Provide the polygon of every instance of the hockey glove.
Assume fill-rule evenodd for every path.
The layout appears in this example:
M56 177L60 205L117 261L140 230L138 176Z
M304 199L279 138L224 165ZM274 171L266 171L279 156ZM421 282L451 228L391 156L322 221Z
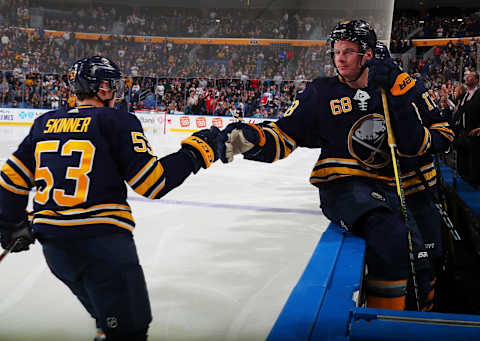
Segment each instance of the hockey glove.
M367 61L365 65L369 68L368 79L368 85L377 88L382 88L390 92L391 95L396 96L400 96L406 94L415 84L415 80L398 66L392 59L387 57L383 59L373 58Z
M197 173L200 167L207 168L218 159L217 146L217 140L220 130L216 127L213 126L209 129L204 129L196 132L181 142L182 148L181 148L192 160L194 167L193 172Z
M6 249L10 247L18 240L14 248L11 249L11 252L18 252L25 251L29 250L29 245L34 243L35 240L32 233L31 227L28 221L24 221L16 224L3 222L0 223L0 242L3 249Z
M219 141L218 152L223 163L228 163L233 161L233 156L239 154L245 153L257 146L261 147L265 145L266 139L263 129L257 125L253 124L247 124L239 122L231 123L220 133Z

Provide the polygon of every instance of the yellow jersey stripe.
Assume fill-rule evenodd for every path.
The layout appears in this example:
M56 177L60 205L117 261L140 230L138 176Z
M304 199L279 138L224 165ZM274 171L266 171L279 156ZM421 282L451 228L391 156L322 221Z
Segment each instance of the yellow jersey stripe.
M10 192L21 195L27 195L29 194L29 190L22 190L10 185L4 181L2 177L0 175L0 186L1 186Z
M454 135L449 134L444 132L445 131L439 131L441 135L448 139L451 142L455 141L454 140Z
M366 171L356 169L352 169L347 167L332 167L316 170L311 173L311 177L321 177L319 178L330 176L328 175L336 174L350 176L360 176L380 179L386 181L392 181L393 177L380 176Z
M404 187L405 188L410 187L416 184L422 183L422 181L420 177L419 176L415 176L414 178L407 180L403 180L402 183ZM423 173L423 175L427 181L428 181L436 177L436 171L437 170L433 169L432 170L426 173Z
M25 166L23 162L13 155L11 155L9 159L32 181L33 181L34 177L32 172Z
M398 155L402 157L414 157L422 155L430 148L431 142L431 136L430 131L426 128L424 126L424 133L425 131L424 138L422 144L416 154L412 155L400 153L400 151L398 151Z
M450 126L449 125L447 122L440 122L432 124L429 128L431 129L435 129L439 127L445 128Z
M73 215L86 213L101 210L122 210L131 211L130 207L127 205L117 204L112 203L108 204L102 204L96 205L86 208L68 209L70 210L68 210L54 212L60 215ZM37 213L44 212L42 211L41 211Z
M56 226L69 227L79 227L83 225L101 224L105 224L114 225L128 230L132 232L134 228L133 226L113 218L104 217L98 218L75 219L71 220L59 220L44 218L33 218L33 224L44 224Z
M5 163L2 168L1 171L2 172L17 186L27 189L29 189L29 186L20 174L19 174L7 163Z
M359 161L354 159L336 158L325 158L327 159L322 159L317 161L315 165L315 167L325 164L334 163L336 163L348 165L357 165L361 167L362 167L362 165Z
M418 155L421 155L425 153L430 146L431 142L431 134L429 130L425 127L424 128L425 134L423 143L420 149L419 150Z
M264 127L263 129L271 134L275 141L275 148L276 146L275 156L273 161L277 161L279 159L280 151L280 143L279 138L277 134L274 130L270 128Z
M165 187L166 182L165 178L152 192L152 193L149 197L149 199L154 199L159 192Z
M290 142L291 145L293 145L293 149L292 150L296 148L297 146L296 141L294 140L290 137L274 123L272 122L270 125L285 139Z
M422 183L422 185L414 187L406 188L404 188L404 192L407 196L421 191L425 190L425 187ZM429 187L430 187L434 186L437 182L437 179L435 178L432 180L428 181L428 183Z
M113 211L109 211L107 212L103 212L96 214L93 215L93 217L98 217L115 216L127 219L132 221L133 222L134 220L132 215L130 212L122 211L116 211L118 212Z
M273 130L277 133L282 144L284 152L283 158L284 158L288 157L291 153L293 149L291 148L292 144L282 133L282 132L277 126L273 125L271 125ZM288 146L287 144L288 142Z
M60 216L59 214L54 211L50 210L41 210L43 211L39 211L34 214L42 215L55 216Z
M421 167L420 166L420 170L423 174L426 171L434 168L434 166L433 162L432 162L428 164ZM416 176L416 171L414 170L407 173L402 173L401 175L402 179L404 179L408 177L415 176Z
M287 157L290 153L288 150L287 152L287 147L285 141L285 140L277 128L276 130L275 127L270 128L277 134L278 138L280 143L279 144L280 150L280 153L282 149L283 149L284 153L283 158ZM281 155L281 153L280 154L279 152L279 158ZM280 147L284 147L282 148ZM288 154L286 153L288 152ZM281 143L281 146L280 144Z
M141 185L134 189L134 191L141 195L143 195L161 178L164 173L164 169L159 161L156 166L149 176L143 181Z
M153 164L156 160L155 156L154 158L153 156L148 163L130 180L127 182L130 186L134 186L134 185L138 179L140 179L153 165Z

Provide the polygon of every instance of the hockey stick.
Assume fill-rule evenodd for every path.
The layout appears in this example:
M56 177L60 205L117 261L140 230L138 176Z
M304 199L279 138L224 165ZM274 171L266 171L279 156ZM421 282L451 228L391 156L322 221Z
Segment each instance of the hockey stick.
M443 178L440 167L440 163L439 158L437 154L435 154L435 163L437 171L439 175L439 187L438 185L439 198L441 202L441 208L444 210L446 218L445 220L447 228L448 228L451 234L453 239L457 241L461 241L461 238L459 234L457 229L455 229L455 228L449 217L447 213L448 212L447 201L445 193L445 186Z
M20 242L21 238L17 238L16 240L12 242L10 246L5 249L0 255L0 262L14 249L19 242Z
M452 238L456 241L461 241L462 239L460 235L451 220L447 212L446 196L445 196L443 188L444 188L443 180L439 164L439 160L437 155L434 156L435 160L434 166L438 176L438 185L437 183L438 200L434 195L429 186L424 174L421 171L417 165L415 171L417 175L421 180L425 189L431 194L434 204L442 219L444 224Z
M400 167L399 162L396 156L397 152L396 140L393 131L391 123L386 92L382 87L381 92L383 106L388 137L387 138L388 144L390 148L395 178L397 193L399 199L401 212L407 229L409 252L410 267L414 289L415 298L418 312L420 309L420 304L418 284L416 277L416 273L414 263L414 257L412 240L410 231L407 224L408 220L407 209L403 186L400 177Z

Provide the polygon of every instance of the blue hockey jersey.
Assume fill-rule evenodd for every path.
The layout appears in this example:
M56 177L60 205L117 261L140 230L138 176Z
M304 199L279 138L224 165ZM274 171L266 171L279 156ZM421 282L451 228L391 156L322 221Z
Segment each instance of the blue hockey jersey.
M287 157L296 147L321 148L320 156L313 168L309 181L318 188L335 180L355 176L374 178L385 182L393 186L395 182L390 153L387 142L387 134L382 101L380 91L369 87L361 89L353 89L336 77L315 79L298 97L283 117L274 123L262 124L266 139L265 145L261 148L256 148L246 153L245 158L260 161L271 162ZM444 150L453 139L453 133L424 88L419 84L402 97L402 104L390 107L392 123L400 155L406 194L421 190L422 182L415 172L417 165L425 173L430 184L434 185L436 176L430 153Z
M181 151L159 159L153 154L137 116L114 109L89 106L82 106L71 109L62 109L46 113L36 119L29 133L3 166L0 175L0 218L9 221L19 221L24 217L30 189L36 188L33 198L33 229L38 238L86 236L115 231L126 231L130 233L135 226L130 207L126 201L127 193L126 183L139 194L151 199L157 199L179 185L192 173L193 167L191 160Z

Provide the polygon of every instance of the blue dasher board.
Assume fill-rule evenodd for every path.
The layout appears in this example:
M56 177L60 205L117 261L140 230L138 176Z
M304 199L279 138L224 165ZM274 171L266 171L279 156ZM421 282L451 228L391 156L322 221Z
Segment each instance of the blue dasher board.
M451 314L385 310L357 307L357 298L361 288L364 265L365 244L363 240L349 233L332 223L323 235L316 248L309 263L286 303L267 339L269 341L317 341L334 340L357 341L361 340L370 341L430 340L441 341L480 340L480 316L474 315Z

